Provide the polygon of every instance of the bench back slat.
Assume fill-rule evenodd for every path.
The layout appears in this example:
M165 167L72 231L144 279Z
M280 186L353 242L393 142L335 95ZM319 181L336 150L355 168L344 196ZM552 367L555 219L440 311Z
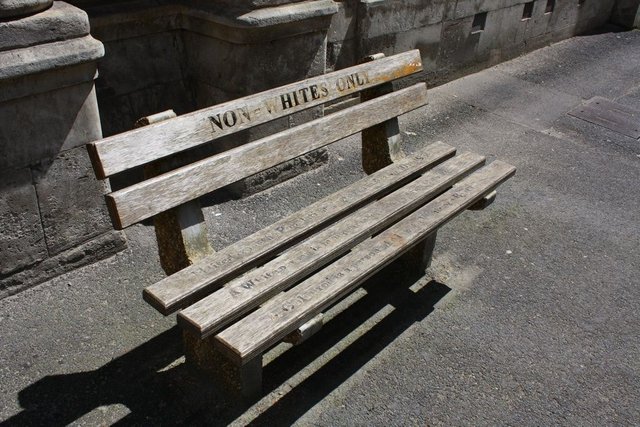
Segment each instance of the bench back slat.
M97 177L103 179L112 175L194 147L218 138L310 108L423 70L419 50L414 50L319 76L200 110L162 122L109 137L89 144L88 149Z
M427 100L427 90L424 82L380 97L375 99L261 139L169 172L107 195L107 203L116 228L121 229L135 223L222 187L351 135L372 126L425 105Z

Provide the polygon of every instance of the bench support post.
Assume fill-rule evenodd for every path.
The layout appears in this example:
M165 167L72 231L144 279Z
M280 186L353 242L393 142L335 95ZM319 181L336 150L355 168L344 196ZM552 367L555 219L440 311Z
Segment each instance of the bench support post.
M187 330L183 330L183 338L186 361L194 365L199 369L210 375L232 395L241 399L246 403L251 403L261 398L262 388L262 355L256 357L240 366L230 361L226 356L216 349L214 344L215 338L213 337L203 339Z
M154 216L154 225L158 246L161 265L166 273L170 275L194 263L200 259L213 252L207 238L207 228L199 201L196 199L183 204ZM159 160L144 166L145 179L159 175L180 165L178 161L174 158ZM138 119L135 125L136 128L148 125L176 117L173 109Z
M369 175L399 160L405 156L402 147L402 136L400 132L398 118L397 117L362 131L362 161L364 171ZM430 265L436 238L436 232L434 232L407 252L401 259L408 269L411 277L422 276ZM361 92L361 98L362 102L384 95L393 91L393 84L389 82L384 84ZM385 54L376 54L365 58L362 62L368 62L383 58Z
M398 118L396 117L362 131L362 163L364 171L368 174L375 172L399 160L405 156L401 144L402 140L399 125ZM388 82L361 92L361 102L365 102L389 93L393 92L393 84ZM362 62L369 62L374 60L383 58L385 54L377 54L365 58Z
M437 236L437 231L435 231L404 254L401 259L406 265L405 267L408 275L411 277L422 277L431 264L433 252L435 247Z

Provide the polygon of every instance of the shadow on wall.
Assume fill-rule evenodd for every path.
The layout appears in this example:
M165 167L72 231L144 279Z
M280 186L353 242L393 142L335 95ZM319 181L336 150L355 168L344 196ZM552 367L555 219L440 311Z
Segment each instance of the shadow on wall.
M195 424L226 425L241 416L254 424L283 425L292 423L343 382L414 324L423 320L434 310L434 305L451 290L445 285L431 280L416 292L388 281L399 275L398 266L382 272L365 285L368 293L345 311L339 314L318 333L299 347L294 347L270 362L264 369L265 393L270 393L295 376L304 378L283 394L278 390L278 397L268 396L251 410L235 402L229 401L219 387L179 360L181 353L181 335L177 326L94 371L44 377L20 392L19 401L24 410L8 420L2 425L13 426L38 425L66 425L81 418L91 424L101 424L113 414L97 408L109 405L124 405L130 411L117 424L134 424L191 425ZM374 319L373 326L356 328L369 319ZM346 341L346 348L339 352L331 349L335 346L344 347Z

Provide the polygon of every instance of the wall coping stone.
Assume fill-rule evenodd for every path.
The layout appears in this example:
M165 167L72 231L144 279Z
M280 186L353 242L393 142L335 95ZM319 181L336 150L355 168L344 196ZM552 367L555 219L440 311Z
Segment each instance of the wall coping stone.
M53 0L0 0L0 19L9 18L20 17L39 12L51 7Z
M88 35L80 38L49 43L23 48L0 52L0 83L4 80L12 79L89 62L95 61L105 55L102 43Z
M163 4L153 0L143 0L120 5L116 10L113 5L88 7L91 23L92 33L105 42L114 39L129 38L152 33L175 30L187 30L211 36L233 43L241 44L252 43L261 43L319 30L328 26L327 20L338 11L338 6L331 0L314 0L269 7L252 10L230 8L210 3L195 6L189 2L169 4ZM143 24L131 29L133 23L147 23L151 25L151 33ZM122 27L122 31L113 31L114 26ZM105 32L101 31L104 27L109 29Z
M51 8L41 13L23 18L5 22L0 22L0 52L11 49L22 48L44 43L71 39L81 37L89 34L89 21L86 12L65 2L56 1Z

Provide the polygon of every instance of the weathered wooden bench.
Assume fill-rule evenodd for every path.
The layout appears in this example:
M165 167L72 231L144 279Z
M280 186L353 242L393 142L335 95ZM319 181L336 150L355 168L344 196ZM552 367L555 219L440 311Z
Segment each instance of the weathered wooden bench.
M453 147L437 142L408 157L401 152L398 116L426 104L427 90L424 82L394 92L391 81L422 70L419 51L412 51L390 57L374 56L362 64L180 116L167 112L143 119L137 129L88 144L97 177L102 179L144 165L145 180L105 195L115 227L119 230L153 216L163 268L171 275L144 289L143 298L165 316L176 311L184 331L186 359L217 375L245 396L254 396L261 391L262 354L283 339L300 342L322 326L322 312L357 288L368 278L400 256L407 257L423 274L429 263L438 228L465 210L484 208L494 199L496 187L515 173L515 168L497 160L485 167L485 157L468 152L458 155ZM205 221L198 200L200 196L361 131L363 168L370 175L215 253L207 241ZM233 133L360 92L361 103L195 162L181 152Z

